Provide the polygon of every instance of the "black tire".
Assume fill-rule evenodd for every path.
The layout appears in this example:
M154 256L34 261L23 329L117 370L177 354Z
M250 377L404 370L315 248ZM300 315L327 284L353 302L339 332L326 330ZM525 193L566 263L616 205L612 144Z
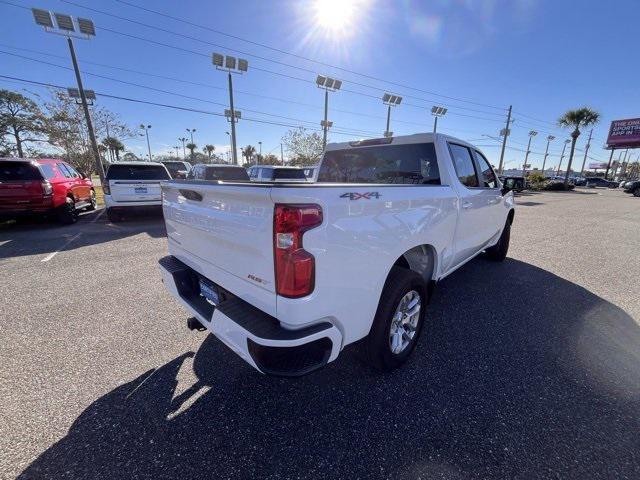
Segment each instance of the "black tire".
M85 209L88 211L92 211L96 210L97 206L97 203L95 191L92 189L90 192L90 205Z
M64 205L60 206L58 209L58 220L63 224L67 225L72 224L76 222L78 218L78 212L76 211L74 199L70 197L67 197Z
M122 216L117 211L112 208L107 208L107 212L106 210L108 220L113 223L116 223L121 221L122 220Z
M498 241L495 245L486 249L486 254L489 259L493 261L500 262L505 260L509 248L510 238L510 231L511 223L508 219Z
M633 190L633 196L638 197L640 197L640 187L638 187Z
M383 371L390 371L402 365L411 354L416 345L424 323L427 295L427 289L423 278L417 273L402 267L393 266L385 284L369 335L365 339L364 345L368 363L377 369ZM402 299L414 289L420 296L421 304L414 336L400 353L394 353L391 348L390 333L394 315Z

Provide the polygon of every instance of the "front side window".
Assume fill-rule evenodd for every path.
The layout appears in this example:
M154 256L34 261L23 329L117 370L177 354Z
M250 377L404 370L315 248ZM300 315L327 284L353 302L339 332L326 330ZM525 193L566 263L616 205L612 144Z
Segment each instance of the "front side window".
M455 170L459 180L462 184L468 187L478 187L479 184L471 152L467 147L455 144L449 144L450 150L454 165Z
M317 181L335 183L368 183L391 184L417 184L440 185L440 178L434 144L430 143L415 144L372 146L359 147L341 150L327 151L320 166Z
M491 166L485 157L478 151L474 151L479 169L479 171L481 182L481 186L488 188L497 188L498 186L497 178Z

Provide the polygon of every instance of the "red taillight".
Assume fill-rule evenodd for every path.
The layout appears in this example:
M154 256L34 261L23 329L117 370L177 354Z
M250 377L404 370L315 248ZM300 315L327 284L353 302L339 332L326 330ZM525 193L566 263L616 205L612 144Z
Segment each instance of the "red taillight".
M44 195L51 195L52 193L52 186L50 182L45 180L41 182L42 190Z
M296 298L308 295L313 291L315 279L315 259L310 253L303 249L302 240L304 232L319 226L322 222L322 210L319 205L311 204L300 204L296 205L276 204L274 216L274 252L276 287L277 294L291 298Z

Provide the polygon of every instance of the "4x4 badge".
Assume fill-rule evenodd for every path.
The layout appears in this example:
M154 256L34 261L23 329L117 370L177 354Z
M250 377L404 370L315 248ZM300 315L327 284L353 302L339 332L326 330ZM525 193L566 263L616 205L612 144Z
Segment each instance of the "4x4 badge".
M377 199L381 197L381 194L378 192L368 192L364 193L352 192L348 192L341 195L340 194L340 198L349 198L350 200L367 199L375 198Z

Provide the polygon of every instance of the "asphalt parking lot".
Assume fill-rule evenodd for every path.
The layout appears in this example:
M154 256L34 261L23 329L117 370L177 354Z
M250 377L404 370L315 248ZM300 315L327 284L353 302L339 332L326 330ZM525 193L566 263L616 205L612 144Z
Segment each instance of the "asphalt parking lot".
M0 355L0 478L257 478L640 478L640 200L622 192L598 189L566 193L532 193L519 196L509 258L499 265L478 257L440 284L428 312L428 323L411 363L391 374L377 374L362 363L358 348L347 348L336 362L309 376L292 380L260 376L210 335L187 331L184 310L164 291L156 261L167 253L161 218L140 217L110 225L101 211L86 214L70 228L44 222L0 226L0 277L2 336Z

